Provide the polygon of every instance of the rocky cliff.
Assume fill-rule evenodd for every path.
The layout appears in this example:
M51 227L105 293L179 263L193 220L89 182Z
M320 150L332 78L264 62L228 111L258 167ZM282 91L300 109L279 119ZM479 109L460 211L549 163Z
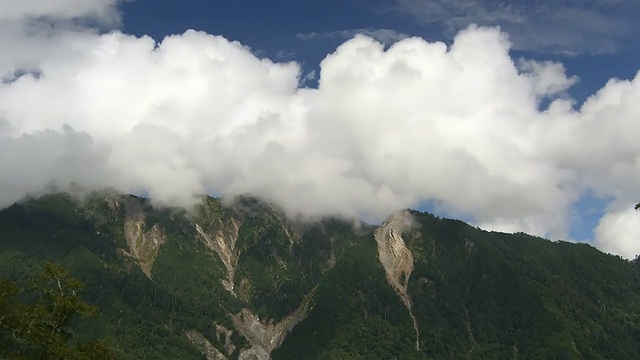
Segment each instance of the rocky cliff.
M404 210L395 212L379 227L374 232L374 236L377 244L379 260L383 265L388 283L400 297L410 314L416 334L415 339L416 350L420 351L419 332L418 325L412 311L412 302L410 294L408 292L408 286L411 274L414 268L414 260L411 252L406 246L401 234L412 227L414 221L411 215L408 211Z

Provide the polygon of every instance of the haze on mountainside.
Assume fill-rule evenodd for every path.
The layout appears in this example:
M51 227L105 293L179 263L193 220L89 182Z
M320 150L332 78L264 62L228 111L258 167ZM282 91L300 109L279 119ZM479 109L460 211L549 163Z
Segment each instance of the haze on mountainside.
M226 205L213 198L203 198L193 213L178 209L152 207L148 199L101 190L86 198L61 193L29 198L0 211L0 296L0 357L11 357L12 352L29 359L60 350L59 343L42 346L42 333L28 329L47 329L53 321L18 321L17 336L12 308L24 315L23 296L7 297L5 276L18 284L30 284L44 259L68 268L71 274L86 284L81 299L101 307L100 317L65 323L61 336L70 345L104 339L119 359L239 359L243 360L314 359L550 359L558 357L572 359L636 359L640 354L640 259L630 261L601 252L589 245L549 241L521 233L509 234L483 231L462 222L415 211L398 211L380 226L363 225L357 228L347 221L333 218L301 223L287 218L277 207L248 196ZM53 280L43 289L60 288Z
M145 193L157 203L190 207L198 194L253 194L283 206L289 214L313 217L336 215L380 221L394 210L431 202L444 211L468 217L483 228L564 238L574 217L573 206L586 194L611 201L595 232L595 246L631 259L639 252L640 219L632 210L640 188L640 144L635 137L640 127L640 76L627 80L612 80L577 108L565 92L580 79L567 74L561 63L510 58L508 35L495 28L471 26L457 34L450 46L415 37L399 41L387 48L370 37L358 36L344 43L322 61L317 88L301 88L301 65L294 62L281 63L259 57L242 44L204 32L188 31L156 42L151 38L96 30L119 28L118 0L2 2L0 17L0 46L6 50L0 56L0 207L6 207L30 193L45 191L53 184L63 190L72 183L89 190L110 187L125 193Z

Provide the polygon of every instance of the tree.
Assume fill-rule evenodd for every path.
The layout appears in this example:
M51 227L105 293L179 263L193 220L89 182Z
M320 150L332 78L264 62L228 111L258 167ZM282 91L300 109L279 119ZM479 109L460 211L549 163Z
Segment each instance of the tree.
M13 281L6 279L0 281L0 358L19 359L39 359L48 360L67 359L72 360L97 359L106 360L115 358L115 352L102 340L96 340L84 344L71 338L70 325L74 317L88 317L98 314L98 308L83 301L78 294L83 287L81 282L71 277L68 271L50 262L44 262L42 274L26 288L22 289Z

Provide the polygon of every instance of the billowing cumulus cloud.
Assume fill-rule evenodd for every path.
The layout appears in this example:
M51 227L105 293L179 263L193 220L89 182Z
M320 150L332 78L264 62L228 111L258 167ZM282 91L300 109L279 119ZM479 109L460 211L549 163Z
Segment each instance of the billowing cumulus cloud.
M637 213L630 207L609 211L600 221L595 231L596 237L596 246L605 251L631 258L637 255L640 244L640 220Z
M255 56L247 47L218 36L192 31L169 37L158 43L147 37L138 38L116 31L105 34L76 26L50 29L46 32L2 34L23 47L5 54L0 66L0 206L6 206L29 193L72 183L88 189L110 187L125 192L143 192L159 203L190 206L196 194L254 194L278 203L293 215L316 216L335 214L379 221L395 209L433 202L447 211L471 217L479 225L496 230L521 231L550 236L567 236L571 207L586 191L613 200L614 207L602 219L596 233L598 247L630 258L640 251L640 245L633 242L636 225L616 226L630 216L619 209L640 192L637 180L640 170L640 143L633 140L640 127L640 77L630 81L612 81L575 111L565 91L576 82L558 63L510 59L508 37L497 29L471 27L457 34L451 46L409 37L389 47L361 34L343 44L321 62L317 89L300 87L301 69L297 63L280 63ZM541 102L550 100L549 108L540 110Z
M54 19L70 19L85 18L89 17L95 20L110 21L118 20L118 12L115 5L123 0L59 0L51 1L29 0L14 1L10 0L0 0L0 6L3 10L0 14L0 19L7 20L23 20L32 21L37 18L46 17Z

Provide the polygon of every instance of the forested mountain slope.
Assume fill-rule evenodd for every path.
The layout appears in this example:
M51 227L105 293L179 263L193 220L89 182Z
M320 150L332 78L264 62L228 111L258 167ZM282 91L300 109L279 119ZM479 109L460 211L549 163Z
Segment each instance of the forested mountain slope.
M589 245L550 241L522 234L506 234L482 231L459 221L438 218L426 213L404 211L393 214L386 223L378 227L335 219L310 222L291 221L276 207L246 196L224 206L218 199L204 197L196 211L152 207L145 199L106 191L81 197L61 193L31 198L0 211L0 274L24 283L38 272L44 260L55 261L87 285L82 297L101 308L100 316L75 323L76 338L107 338L123 359L428 359L524 359L528 358L589 359L640 359L640 264L602 253Z

